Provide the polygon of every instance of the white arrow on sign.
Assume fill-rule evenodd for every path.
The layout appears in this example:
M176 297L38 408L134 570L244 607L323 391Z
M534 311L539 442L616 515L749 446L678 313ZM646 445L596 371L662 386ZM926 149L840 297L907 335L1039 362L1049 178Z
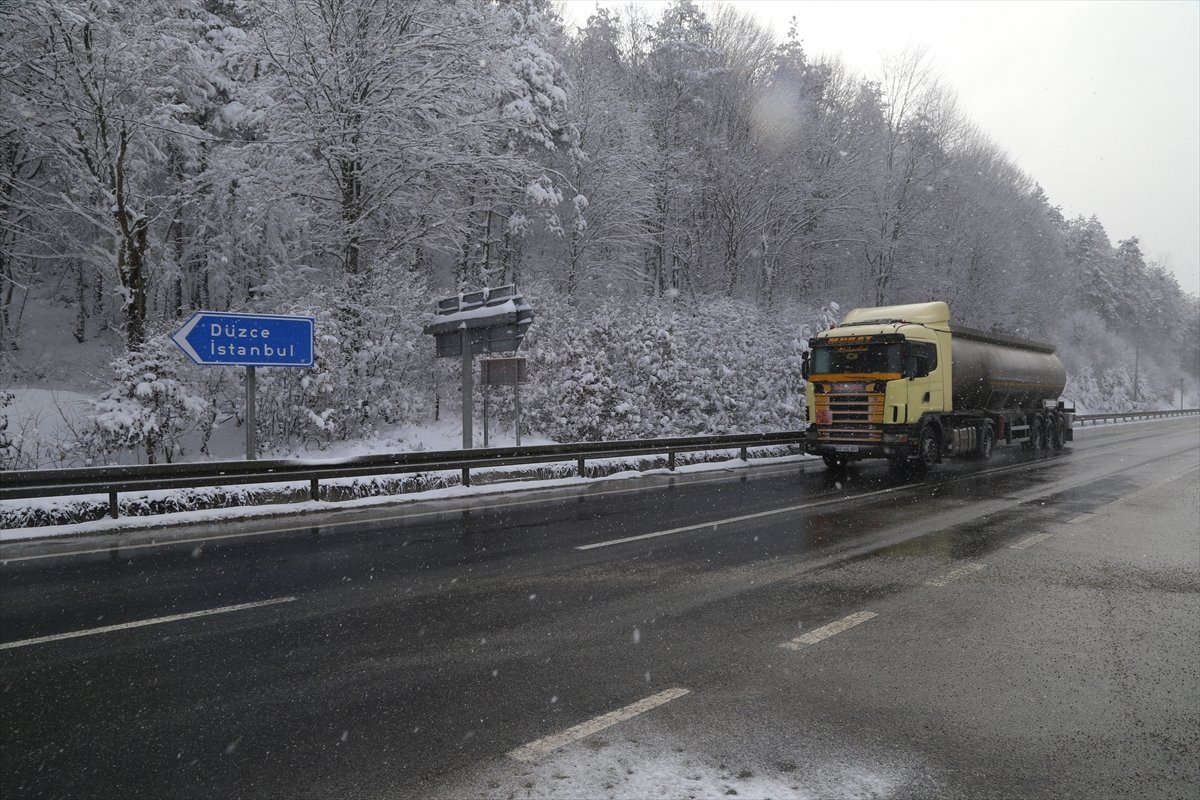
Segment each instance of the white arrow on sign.
M195 362L199 364L204 363L202 358L187 340L187 336L199 322L203 315L199 313L195 313L183 326L171 335L172 341L190 358Z

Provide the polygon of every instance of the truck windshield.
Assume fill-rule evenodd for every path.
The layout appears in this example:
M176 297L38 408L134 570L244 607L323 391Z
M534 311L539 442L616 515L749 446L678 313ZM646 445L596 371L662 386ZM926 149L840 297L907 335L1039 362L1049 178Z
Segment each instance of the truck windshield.
M901 344L872 345L862 344L816 346L813 350L811 373L816 374L892 373L899 374L902 370Z

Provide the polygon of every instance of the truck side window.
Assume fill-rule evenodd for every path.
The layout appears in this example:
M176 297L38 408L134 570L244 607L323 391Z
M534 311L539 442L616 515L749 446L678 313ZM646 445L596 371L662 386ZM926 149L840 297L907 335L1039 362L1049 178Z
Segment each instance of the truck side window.
M919 342L910 342L910 353L913 355L924 357L928 365L928 371L931 373L937 369L937 346L931 343Z

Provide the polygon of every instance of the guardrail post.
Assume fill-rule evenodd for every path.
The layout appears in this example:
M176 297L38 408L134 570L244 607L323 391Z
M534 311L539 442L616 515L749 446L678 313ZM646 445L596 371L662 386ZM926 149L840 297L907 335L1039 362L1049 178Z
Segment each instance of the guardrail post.
M668 470L674 471L676 467L676 455L675 451L668 451Z
M109 493L109 514L112 519L117 519L119 514L118 499L118 494L115 490Z
M319 482L318 478L314 477L310 479L310 499L313 501L319 501Z
M740 449L740 456L742 461L748 461L748 447L743 445Z
M461 482L464 487L468 487L471 485L470 480L470 474L469 467L463 467L461 473L462 471L462 477Z
M582 456L577 459L577 464L578 476L582 478L586 476L585 464L585 460Z

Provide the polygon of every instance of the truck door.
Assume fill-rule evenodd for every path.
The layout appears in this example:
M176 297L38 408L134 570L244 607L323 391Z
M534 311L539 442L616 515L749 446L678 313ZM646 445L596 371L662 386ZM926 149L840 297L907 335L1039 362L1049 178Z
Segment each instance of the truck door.
M929 375L913 378L908 384L909 410L909 422L917 422L925 412L944 412L944 371L947 366L940 363L938 357L938 349L933 342L908 341L908 355L923 357L924 363L928 365Z

